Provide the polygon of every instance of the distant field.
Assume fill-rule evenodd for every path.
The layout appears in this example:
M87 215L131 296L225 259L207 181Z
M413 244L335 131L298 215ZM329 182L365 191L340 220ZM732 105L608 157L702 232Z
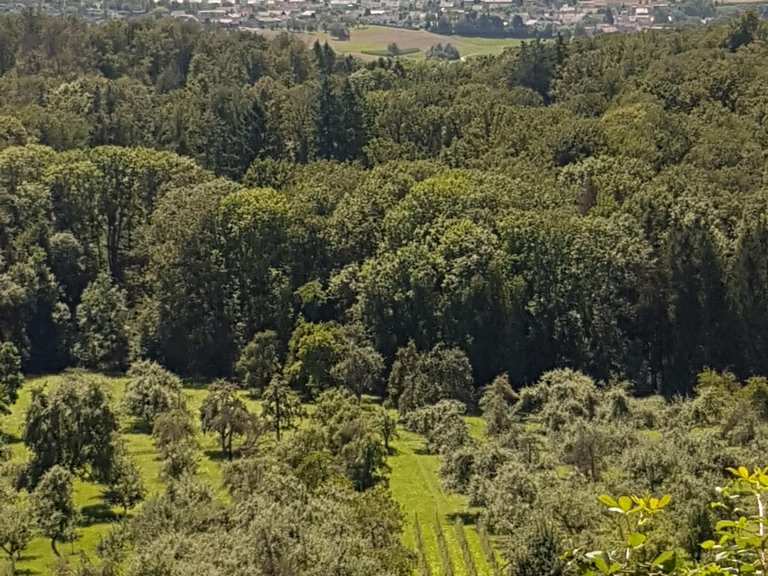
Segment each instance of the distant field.
M715 6L727 6L750 5L754 5L767 4L766 0L718 0L715 2Z
M422 30L414 30L377 26L368 26L350 29L350 40L346 41L335 40L325 33L294 33L308 44L313 44L316 40L329 43L336 52L353 55L370 61L379 57L371 54L385 53L389 44L395 42L401 50L413 51L403 57L419 59L424 57L424 53L433 45L450 43L458 49L462 57L495 54L501 53L505 48L520 45L520 39L498 39L440 35ZM279 32L266 30L257 31L269 37L276 36Z
M481 576L491 576L491 571L482 554L471 510L467 507L466 498L443 492L438 474L440 457L424 453L424 438L399 428L400 437L392 443L394 452L387 462L391 468L390 485L394 497L400 504L405 514L406 524L403 539L407 547L414 549L414 520L417 513L422 527L426 553L434 575L440 574L440 560L435 532L435 519L439 519L458 576L467 575L453 523L456 516L465 517L465 534ZM82 515L77 542L60 546L64 556L75 563L81 551L92 558L99 542L121 518L120 509L107 505L103 496L105 486L96 483L77 480L75 487L75 499ZM162 490L163 484L159 477L161 463L150 435L132 431L125 419L121 418L121 435L141 472L143 481L150 494ZM10 414L0 418L0 429L13 439L11 446L14 459L21 460L27 456L26 448L20 440L25 414L30 402L32 389L51 386L62 379L61 374L31 379L26 382ZM222 485L222 473L216 437L200 435L201 456L198 475L216 490L221 498L227 497ZM47 539L37 536L24 552L18 567L23 574L34 575L50 574L55 564L55 559ZM115 409L119 406L127 379L100 376L93 374L86 377L96 379L108 394ZM202 387L185 387L184 394L189 408L196 414L207 392ZM478 438L484 435L485 422L479 418L466 418L471 434ZM260 410L258 403L244 396L249 408L256 413ZM0 555L0 575L5 567L4 558Z
M366 55L378 57L387 57L392 56L389 50L376 50L368 51L366 50L361 52ZM397 54L398 57L413 55L422 51L418 48L400 48Z

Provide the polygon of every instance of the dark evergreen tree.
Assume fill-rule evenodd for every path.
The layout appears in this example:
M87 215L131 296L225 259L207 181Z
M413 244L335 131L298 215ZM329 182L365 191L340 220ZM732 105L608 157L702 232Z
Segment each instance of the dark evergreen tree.
M684 223L673 223L669 231L665 254L665 268L669 271L668 290L668 306L669 338L664 346L665 365L664 391L669 394L677 392L689 392L692 388L696 373L703 367L726 369L727 350L735 343L727 337L731 323L729 317L724 284L723 263L711 231L706 222L696 219L691 219Z
M348 78L344 83L339 99L339 124L341 129L336 158L343 161L350 161L360 157L364 146L367 142L367 134L363 109L358 96Z
M552 81L555 75L557 47L548 45L537 38L532 41L522 43L512 66L509 79L510 85L517 85L529 88L540 94L546 102L550 99L550 90Z
M317 101L315 116L316 149L318 158L329 159L338 158L341 132L339 103L334 92L331 79L328 75L324 75L321 80Z

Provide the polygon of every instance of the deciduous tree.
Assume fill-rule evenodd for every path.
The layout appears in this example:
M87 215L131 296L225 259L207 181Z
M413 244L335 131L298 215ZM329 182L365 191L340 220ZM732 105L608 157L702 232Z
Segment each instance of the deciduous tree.
M16 492L9 486L0 488L0 497L2 501L0 505L0 548L6 555L11 565L11 575L16 575L16 563L20 560L22 552L28 545L32 539L35 526L32 507L29 500L25 493Z
M200 409L201 428L203 432L216 432L219 436L221 449L231 461L233 455L233 447L234 437L245 435L252 423L252 416L247 409L244 403L238 396L236 387L224 381L218 381L210 386L209 391Z
M146 493L139 469L127 453L125 447L121 447L117 452L110 474L107 495L107 500L112 503L121 505L124 511L124 515L127 515L128 509L132 507L143 499Z
M155 362L147 361L140 361L132 364L127 374L128 380L122 402L128 414L141 420L147 430L151 430L155 419L161 414L181 407L183 403L181 382L179 378Z
M117 422L102 387L94 379L68 378L47 392L37 389L33 391L30 406L26 412L23 441L33 454L29 469L33 484L52 467L59 466L73 473L86 473L97 479L106 479L112 466L114 454L113 434L117 429Z
M73 478L70 472L63 467L57 465L48 470L41 479L33 494L33 507L36 523L43 535L50 539L53 552L57 556L61 556L56 543L72 541L76 538L76 530L79 514L73 499Z
M23 376L21 372L21 358L15 345L11 342L0 342L0 413L7 413L12 405L16 400L18 395L18 391L21 387L23 382Z
M264 415L276 435L279 442L284 431L293 427L297 418L304 414L300 398L296 392L292 390L284 378L276 374L261 395Z
M261 391L268 386L273 377L279 371L278 348L279 343L277 333L270 330L256 333L243 350L235 368L245 388L251 391L257 397Z
M102 274L87 287L83 293L81 301L77 309L77 319L80 337L75 349L75 354L86 367L107 371L124 369L128 359L128 312L125 293L119 286L114 285L108 275Z

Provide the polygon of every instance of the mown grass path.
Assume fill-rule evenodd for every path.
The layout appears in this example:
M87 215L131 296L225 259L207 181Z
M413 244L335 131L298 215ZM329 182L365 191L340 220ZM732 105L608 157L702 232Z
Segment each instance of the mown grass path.
M406 528L403 536L405 544L412 550L416 549L415 520L417 514L420 523L427 557L433 575L439 576L442 572L435 528L436 517L441 524L457 575L467 574L453 525L457 516L462 517L465 525L465 533L480 574L490 574L490 569L485 560L474 524L476 511L470 509L465 498L459 495L446 493L442 488L439 476L440 459L438 455L425 454L425 440L419 435L400 429L400 438L392 443L395 453L387 460L391 468L390 487L394 497L400 504L406 516ZM482 434L482 425L475 419L468 419L473 435Z

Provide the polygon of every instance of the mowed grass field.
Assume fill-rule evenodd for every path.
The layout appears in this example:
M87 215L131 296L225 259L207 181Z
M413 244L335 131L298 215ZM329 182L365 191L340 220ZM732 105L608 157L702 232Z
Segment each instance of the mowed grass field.
M417 550L415 521L417 516L421 529L424 546L431 573L438 576L443 573L437 537L436 523L439 521L446 540L456 575L470 576L463 559L455 528L455 521L458 516L464 524L464 532L477 569L479 574L491 576L492 570L483 553L475 523L477 511L469 508L465 497L455 494L447 494L442 488L439 476L440 456L424 454L424 439L416 434L400 429L398 440L392 443L395 453L388 461L391 468L390 489L406 514L407 522L403 537L405 545L412 550ZM478 418L467 418L473 435L483 434L485 424Z
M350 39L346 41L339 41L322 32L310 33L294 33L311 46L315 41L326 42L338 53L349 54L367 60L374 60L378 57L363 52L385 51L390 43L396 43L401 50L418 49L418 52L403 56L403 58L423 59L426 51L433 45L450 43L457 48L462 57L499 54L506 48L520 45L520 40L507 38L501 39L438 35L424 30L415 30L378 26L367 26L350 29ZM258 32L270 37L280 33L268 30L258 30Z
M441 524L457 575L467 574L454 527L455 518L461 515L466 525L465 533L480 574L490 575L491 571L485 560L473 522L474 516L463 497L445 493L439 482L439 456L426 454L424 438L400 428L398 439L392 442L393 454L389 457L391 491L405 513L406 523L403 537L405 545L415 551L414 522L417 514L421 526L427 559L435 576L442 573L435 528L436 518ZM60 545L60 552L71 562L78 562L82 553L94 559L96 547L114 524L122 520L122 511L104 501L105 486L77 479L75 486L75 499L82 516L76 541L71 544ZM141 471L144 484L149 494L162 490L163 484L160 478L161 463L150 435L133 431L129 419L121 418L121 435L131 456ZM0 430L11 438L12 458L23 461L27 456L26 448L20 440L26 411L30 403L32 389L53 386L67 375L52 375L27 380L11 413L0 418ZM222 498L227 498L221 485L222 471L216 436L200 434L199 439L201 454L198 475L213 487ZM50 573L57 560L52 551L48 539L36 537L25 551L17 567L20 573L45 575ZM84 378L94 379L104 388L117 414L127 379L83 373ZM183 390L189 409L196 415L207 392L204 386L189 386ZM484 435L484 422L479 418L466 418L471 432L476 438ZM259 404L244 394L244 400L252 411L259 412ZM0 558L0 574L6 561Z

